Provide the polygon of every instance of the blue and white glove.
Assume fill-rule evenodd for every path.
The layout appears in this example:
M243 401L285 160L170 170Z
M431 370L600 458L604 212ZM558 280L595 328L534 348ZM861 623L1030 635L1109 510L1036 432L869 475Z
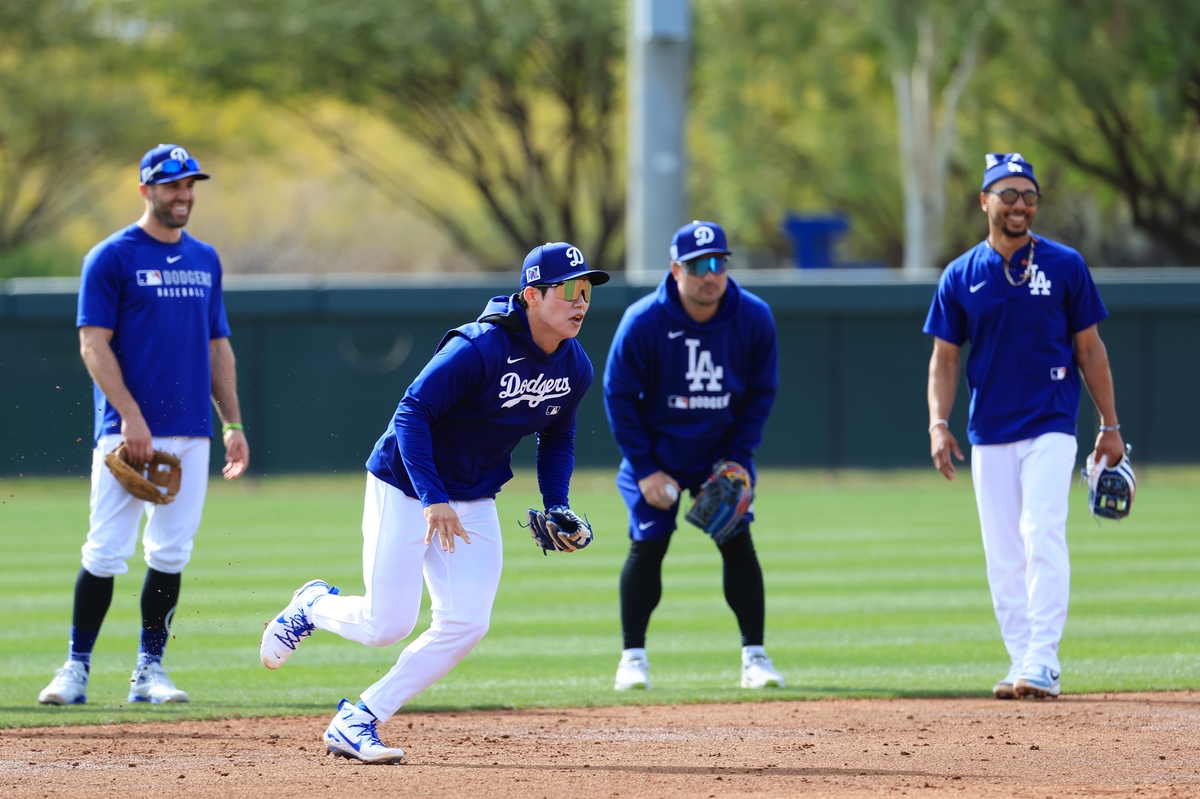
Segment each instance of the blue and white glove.
M528 527L535 542L544 551L573 552L589 545L594 537L589 523L565 505L558 505L547 509L544 513L532 508L528 509Z

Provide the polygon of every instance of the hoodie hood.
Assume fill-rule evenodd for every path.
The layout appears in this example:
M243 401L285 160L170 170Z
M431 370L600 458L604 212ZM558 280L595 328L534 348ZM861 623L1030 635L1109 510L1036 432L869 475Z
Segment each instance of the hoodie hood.
M722 297L720 306L715 316L707 322L702 324L695 321L685 310L679 295L677 283L669 270L656 291L656 302L675 320L689 329L717 330L726 326L736 317L740 303L741 289L732 277L728 278L726 294Z
M541 359L554 361L562 357L571 346L574 339L565 339L553 353L546 354L533 340L526 311L518 302L518 294L492 297L477 320L478 325L490 324L503 329L520 341L531 354Z

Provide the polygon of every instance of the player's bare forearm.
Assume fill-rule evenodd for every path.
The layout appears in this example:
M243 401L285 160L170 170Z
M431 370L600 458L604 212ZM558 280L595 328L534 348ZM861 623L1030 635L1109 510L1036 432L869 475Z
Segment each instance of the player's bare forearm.
M1119 422L1115 407L1115 391L1106 348L1099 336L1097 327L1094 325L1074 335L1076 365L1100 416L1100 426L1105 427L1117 427ZM1094 448L1097 463L1102 456L1106 457L1108 465L1115 465L1124 454L1124 442L1118 430L1103 430L1098 433Z
M947 423L956 393L959 376L959 361L960 347L936 337L929 368L927 395L929 410L929 431L931 442L931 456L934 466L951 481L956 474L953 458L963 462L964 456Z
M237 393L236 360L228 337L210 340L210 355L213 404L222 423L240 425L242 421ZM223 471L225 478L231 480L240 476L247 470L249 459L249 446L243 430L231 428L223 431L222 437L226 452L226 464Z
M81 356L89 373L106 397L122 418L122 434L131 460L136 463L148 461L152 454L151 433L137 402L126 386L121 368L111 347L112 330L94 326L84 326L80 329L80 348Z

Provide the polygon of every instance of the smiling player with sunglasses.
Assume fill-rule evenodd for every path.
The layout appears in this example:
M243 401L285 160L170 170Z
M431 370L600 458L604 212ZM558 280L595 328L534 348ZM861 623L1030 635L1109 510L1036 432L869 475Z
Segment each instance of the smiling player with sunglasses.
M758 446L778 385L776 328L767 303L739 286L727 273L730 252L721 226L697 220L676 232L671 247L671 267L657 291L633 304L624 315L610 349L604 379L604 399L612 432L624 456L616 482L629 510L630 551L619 580L624 647L615 682L615 689L650 688L645 639L650 618L661 597L661 566L674 530L682 491L698 491L718 465L732 461L754 477L753 451ZM763 650L765 604L762 574L750 534L751 510L728 531L713 536L723 559L725 596L738 621L742 638L742 688L758 688L785 683Z
M285 609L269 621L261 639L260 658L268 668L278 669L316 628L374 647L388 647L409 636L419 617L423 581L432 597L432 626L402 651L396 666L362 694L358 704L343 699L323 738L329 752L368 763L398 763L405 752L383 745L376 730L406 702L444 677L486 634L502 568L502 542L494 497L512 477L511 454L524 436L537 435L536 467L546 514L570 540L562 551L572 551L590 543L590 529L569 508L568 492L573 466L577 406L593 380L593 366L576 338L592 299L592 288L610 280L606 272L589 269L580 249L561 241L536 247L523 261L519 293L492 298L477 321L447 332L427 365L409 387L366 464L368 471L363 519L365 596L343 596L322 580L303 584Z
M1107 353L1096 327L1108 314L1079 252L1030 231L1041 194L1032 166L1018 153L988 153L979 202L989 221L989 237L948 265L940 280L923 330L936 338L928 374L929 430L933 465L950 480L957 473L951 458L965 459L947 423L959 380L960 348L971 342L966 368L971 403L967 435L972 446L971 468L995 613L1010 660L1009 673L993 686L995 698L1056 697L1060 692L1059 646L1067 616L1070 568L1065 534L1070 484L1077 452L1076 427L1082 375L1100 414L1100 431L1095 441L1095 461L1116 465L1124 456Z

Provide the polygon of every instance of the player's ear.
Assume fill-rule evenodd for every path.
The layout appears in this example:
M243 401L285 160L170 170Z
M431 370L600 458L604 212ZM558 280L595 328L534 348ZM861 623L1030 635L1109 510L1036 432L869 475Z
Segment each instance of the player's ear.
M150 199L150 186L147 184L139 184L139 191L141 195L145 199Z
M986 213L988 209L987 206L988 196L986 192L980 192L980 199L981 209Z
M522 295L526 303L527 307L531 307L535 304L536 300L540 299L540 293L534 286L526 286L522 291Z

